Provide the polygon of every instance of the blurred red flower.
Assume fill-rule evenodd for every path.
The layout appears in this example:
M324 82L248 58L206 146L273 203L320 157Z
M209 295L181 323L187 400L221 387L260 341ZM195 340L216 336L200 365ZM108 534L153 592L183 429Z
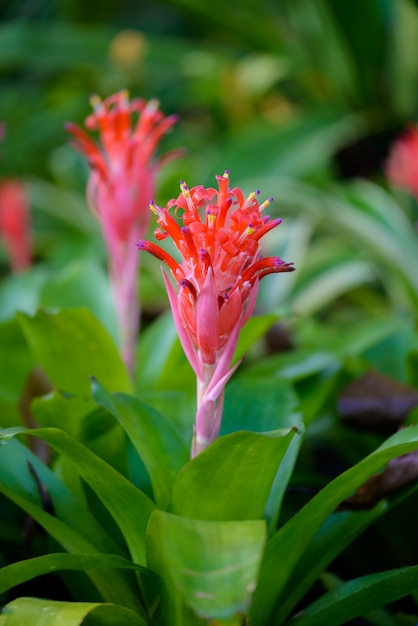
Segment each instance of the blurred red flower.
M413 126L402 135L398 139L392 147L389 158L386 164L386 172L387 176L392 182L410 192L418 201L418 126Z
M32 247L31 240L31 227L29 203L26 185L17 179L6 179L0 182L0 237L9 257L11 267L13 272L18 272L26 270L31 264Z
M139 325L139 301L137 295L138 256L133 243L145 234L149 221L148 205L155 192L155 178L161 163L177 153L172 153L158 160L153 157L162 137L176 122L176 116L164 116L156 99L148 102L141 99L129 100L127 91L122 91L102 100L96 95L91 100L94 111L85 121L86 128L91 131L98 130L101 145L97 145L85 131L71 122L66 124L66 128L75 137L75 145L85 156L91 168L87 189L87 198L90 206L100 221L109 254L109 270L121 336L121 347L122 355L129 368L133 370L134 347Z

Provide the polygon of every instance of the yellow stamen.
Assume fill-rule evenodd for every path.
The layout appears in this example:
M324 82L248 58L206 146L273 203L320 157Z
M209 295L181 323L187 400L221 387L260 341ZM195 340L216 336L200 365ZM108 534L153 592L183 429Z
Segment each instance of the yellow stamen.
M101 105L101 100L99 96L97 95L92 95L89 101L92 107L95 109Z
M268 200L266 200L259 206L259 210L262 211L268 207L272 203Z
M190 198L190 192L188 186L183 182L180 183L180 188L182 193L185 198Z
M154 113L159 109L160 103L158 99L154 98L147 103L146 108L146 112Z

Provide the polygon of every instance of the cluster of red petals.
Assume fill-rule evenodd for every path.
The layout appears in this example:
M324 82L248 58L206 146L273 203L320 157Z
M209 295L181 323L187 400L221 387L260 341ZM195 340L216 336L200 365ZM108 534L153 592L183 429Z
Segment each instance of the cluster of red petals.
M31 263L31 228L29 204L26 188L23 183L15 179L0 181L0 236L9 255L11 267L14 272L18 272L27 269Z
M139 241L138 248L146 250L167 264L176 280L179 288L177 303L182 324L198 349L204 363L214 363L225 345L233 330L242 327L254 309L259 280L268 274L292 271L294 266L276 257L261 258L259 240L268 232L280 223L281 219L272 219L262 213L269 205L272 199L259 204L257 200L258 191L245 198L240 188L229 189L229 177L226 171L223 176L217 176L218 190L199 186L189 189L185 183L181 183L181 193L178 198L170 201L165 209L151 203L151 208L157 215L158 228L155 232L156 240L162 240L170 236L183 259L180 263L158 245L147 241ZM181 215L183 226L174 218Z
M409 191L418 199L418 126L414 126L402 135L395 143L392 148L386 167L386 173L389 179L397 185Z
M93 112L85 121L86 128L90 131L99 131L100 148L85 131L71 122L66 124L66 129L74 136L76 148L85 155L93 172L89 185L88 195L91 206L98 213L100 218L108 221L108 225L121 240L126 240L134 222L148 222L148 203L153 191L155 170L158 164L154 160L154 154L163 135L173 126L177 119L174 115L166 117L159 109L158 100L129 99L127 91L121 91L103 100L96 96L91 98Z

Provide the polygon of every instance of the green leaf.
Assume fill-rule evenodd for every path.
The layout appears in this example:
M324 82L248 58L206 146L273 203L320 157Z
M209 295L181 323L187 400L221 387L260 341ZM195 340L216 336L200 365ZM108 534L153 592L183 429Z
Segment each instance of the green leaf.
M294 427L263 434L258 434L244 431L221 437L184 467L174 482L170 512L196 519L221 521L230 520L263 519L267 502L278 468L296 431Z
M178 626L195 622L181 621L184 614L183 603L192 608L198 615L211 619L227 620L239 613L245 612L256 584L258 571L266 536L266 527L264 521L212 522L189 519L172 515L157 510L151 515L148 533L148 555L150 568L165 579L162 602L165 615L170 615L170 625Z
M269 496L266 503L264 517L268 521L269 531L269 536L274 533L278 525L282 503L285 493L294 470L300 447L302 443L302 437L294 437L290 442L288 447L281 461L272 485Z
M339 476L328 485L280 529L267 545L261 569L259 582L250 611L255 626L262 625L280 603L281 596L288 581L301 556L317 531L325 520L345 498L349 496L374 473L378 471L391 459L418 449L418 427L412 426L396 433L374 452L359 463Z
M412 319L402 315L403 316L392 316L387 319L377 319L366 320L350 328L343 334L339 333L330 343L330 347L343 357L345 357L362 354L372 349L382 343L398 335L411 334L414 324Z
M32 430L20 428L14 428L1 431L0 436L4 442L18 434L30 434L44 440L58 452L68 457L74 468L80 475L92 488L114 518L124 536L131 553L132 560L139 564L145 564L145 535L149 516L154 506L150 500L124 477L96 455L62 431L53 428Z
M146 624L137 613L129 609L115 605L109 604L74 602L62 602L29 598L18 598L5 606L0 617L0 626L21 626L25 624L32 626L56 626L60 624L67 626L78 626L90 623L89 616L93 617L95 626L146 626Z
M336 353L330 351L298 349L297 350L264 359L250 366L246 371L246 375L257 377L273 377L280 380L284 379L292 382L302 380L325 370L335 370L341 367L341 361Z
M47 573L65 570L75 570L84 571L98 569L132 569L140 571L146 571L144 568L131 562L117 555L99 554L94 555L80 554L56 553L28 559L8 565L0 569L0 594L22 583Z
M92 404L89 398L77 396L73 396L55 389L50 393L44 396L36 398L31 402L31 411L38 424L43 427L56 427L66 431L70 435L78 438L80 434L83 418L91 412Z
M0 485L0 491L35 520L58 542L67 550L88 555L97 555L98 551L96 547L84 538L81 533L74 530L67 524L42 510L39 505L34 504L27 499ZM127 577L123 572L92 569L84 570L105 600L118 603L142 612L138 589L133 583L132 579Z
M292 296L292 304L296 314L308 315L324 308L343 294L358 286L371 283L375 276L370 264L363 260L355 258L341 258L342 255L330 257L329 261L321 267L311 268L309 274L302 283L299 281Z
M101 553L110 554L123 553L123 549L109 536L84 506L80 503L60 480L34 454L18 441L9 441L8 445L0 447L0 492L16 504L45 529L65 550L76 553L95 554ZM92 570L87 573L105 600L140 609L140 604L137 591L123 573ZM36 475L53 507L53 514L46 512L40 497L39 488L35 480Z
M304 380L299 381L295 386L300 398L300 406L301 412L305 426L308 427L320 414L322 408L328 398L334 393L339 381L339 372L337 368L332 367Z
M225 162L234 163L241 179L245 179L245 186L254 189L256 184L260 185L260 178L262 182L262 189L273 191L276 197L283 201L280 195L274 191L277 187L277 179L283 178L292 180L308 175L317 174L325 169L338 146L342 145L355 132L360 120L353 115L342 116L334 112L330 113L323 109L303 116L299 115L284 127L279 128L274 124L256 119L231 138L227 145L223 147L222 155ZM271 176L275 183L269 187L261 178ZM252 154L259 155L256 161L252 158Z
M242 430L246 430L258 432L265 432L298 425L302 421L298 409L299 402L293 388L287 381L264 378L255 379L251 376L246 375L245 369L243 375L237 374L226 388L225 403L221 428L221 435Z
M386 232L391 235L394 245L399 249L399 256L406 265L410 265L406 274L407 276L410 272L411 277L415 278L415 285L417 285L416 278L413 271L413 264L416 257L418 242L417 236L410 217L406 215L405 211L383 187L365 179L359 179L350 184L347 189L350 200L354 200L356 208L360 208L363 213L373 218L376 224L385 228ZM418 25L418 14L416 14L417 22Z
M39 307L40 294L43 287L49 276L48 272L43 267L35 267L19 275L11 275L2 280L0 287L0 319L1 321L13 318L17 310L33 315Z
M137 394L139 400L144 403L154 408L168 418L178 430L181 434L181 438L186 442L189 451L191 447L192 433L196 410L196 394L195 385L196 381L194 379L193 389L187 389L157 390L146 391L141 389Z
M261 281L257 301L261 310L271 310L277 307L279 303L283 304L289 302L289 296L298 280L300 268L304 266L307 255L311 255L311 248L310 243L316 220L305 212L298 216L294 214L286 219L286 234L283 238L281 229L272 230L263 243L263 249L266 255L278 255L284 259L294 261L298 271L280 277L272 276L268 279ZM262 188L269 189L271 184L267 183Z
M179 363L186 360L183 354L173 321L171 311L167 310L142 333L137 354L137 382L140 389L171 389L170 381L173 377L173 372L177 372ZM100 381L105 384L103 380Z
M54 385L60 389L73 394L88 396L90 388L90 376L95 376L112 391L130 391L133 387L115 345L105 330L91 312L86 309L63 309L55 313L40 311L33 317L23 314L18 314L18 319L34 355Z
M374 626L399 626L405 622L398 622L399 613L394 616L387 608L378 607L370 611L363 615L360 621L364 620L367 624L371 624ZM345 582L342 578L326 570L321 576L321 582L326 591L331 591L335 589ZM412 625L416 626L416 619Z
M415 592L418 584L418 566L411 566L365 576L355 579L341 585L334 590L325 594L318 600L305 609L301 617L294 620L295 625L306 626L339 626L354 618L365 614L373 609L384 606L398 599Z
M103 268L94 259L76 259L59 271L55 271L43 287L41 295L40 306L46 309L61 307L85 307L89 309L108 331L113 339L117 342L118 334L115 312L114 301L109 282Z
M1 418L3 426L16 425L21 423L21 418L18 405L29 373L35 364L34 359L28 347L19 325L15 319L0 323L0 396Z
M413 386L418 387L418 340L416 340L415 344L412 349L407 358L407 365L409 377L411 381L410 384Z
M0 42L4 47L5 55L2 61L3 66L28 65L32 68L57 69L63 72L67 66L73 68L75 64L89 60L89 64L102 66L111 32L107 25L102 28L88 27L84 28L64 23L54 23L53 27L46 24L29 25L29 23L13 21L3 25L0 31ZM51 47L55 48L56 54L51 56Z
M226 393L224 413L221 429L221 435L239 430L249 430L253 432L266 432L282 428L297 427L302 421L301 414L298 409L299 402L293 388L287 381L266 379L262 378L257 379L247 376L245 372L242 376L237 376L229 383ZM274 530L277 525L282 499L292 473L302 439L301 437L294 437L290 443L282 459L274 480L265 510L265 516L269 523L269 529Z
M354 240L373 262L377 273L397 307L404 306L411 307L415 310L418 303L418 279L414 269L418 246L418 240L413 228L406 218L403 211L383 189L371 183L354 184L348 188L354 198L342 199L329 193L321 193L315 187L293 182L275 185L282 202L298 205L322 221L327 231L331 231L351 245Z
M189 459L189 449L181 438L177 429L165 416L131 396L120 394L111 395L94 379L92 385L92 396L98 404L106 409L115 416L128 435L148 471L157 503L162 509L167 505L174 480L178 472Z
M391 96L401 115L401 119L408 119L413 116L416 109L417 97L415 86L415 79L418 69L418 61L414 52L418 34L418 12L415 4L410 2L398 2L393 4L392 10L394 14L392 21L393 29L393 34L390 39L391 45L391 62L389 66L390 72L389 76Z
M251 316L250 318L240 332L239 338L235 354L235 358L241 358L254 344L257 341L264 336L270 327L279 320L279 315L275 314L266 314L262 315Z
M416 322L415 316L400 316L402 323L402 327L396 332L391 334L372 346L364 352L363 357L372 370L373 369L403 382L408 383L408 377L409 373L408 368L407 355L413 345L415 338L417 337L415 328Z
M387 502L383 501L374 507L371 511L351 512L347 511L334 514L329 517L322 526L298 562L286 587L283 599L275 616L276 622L281 623L304 595L319 576L334 559L360 534L380 517L388 508Z
M8 496L13 493L13 500L20 498L19 505L27 511L29 506L47 515L44 511L35 477L38 479L51 501L55 516L48 515L51 519L51 523L55 520L67 524L72 531L76 532L99 551L106 553L123 553L123 549L107 534L91 514L57 476L26 446L17 440L9 440L7 444L0 446L0 490ZM54 536L68 551L75 551L75 546L61 538Z
M127 465L126 440L125 433L121 427L107 411L97 408L90 398L75 396L55 390L49 394L35 399L31 404L31 412L40 426L60 428L82 443L125 476L128 472Z

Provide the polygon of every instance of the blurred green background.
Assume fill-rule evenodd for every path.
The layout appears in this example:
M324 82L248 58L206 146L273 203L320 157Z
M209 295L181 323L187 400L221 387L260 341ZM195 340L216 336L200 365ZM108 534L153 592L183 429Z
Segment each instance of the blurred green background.
M127 87L132 96L159 98L163 112L179 114L179 122L160 145L160 153L179 147L187 148L185 157L168 163L160 173L157 202L163 204L179 193L179 181L213 186L215 174L230 170L231 186L241 186L247 193L260 188L262 199L274 196L270 214L284 218L283 224L265 237L266 252L296 263L296 273L267 277L261 284L258 311L284 317L269 336L269 344L255 347L237 373L235 398L242 397L242 375L246 381L245 412L257 399L258 379L273 381L278 395L282 386L295 388L308 431L294 485L318 486L372 450L381 439L374 434L360 435L340 425L336 400L346 384L371 369L418 388L418 338L416 324L418 304L418 202L406 192L389 185L383 170L392 143L406 126L418 120L418 0L212 0L137 0L86 2L79 0L3 0L0 5L0 119L8 128L1 146L0 177L18 176L29 184L34 227L35 267L26 275L10 278L6 256L0 246L0 321L11 320L16 309L32 312L41 307L87 305L115 337L115 321L105 269L106 255L98 224L87 209L84 190L89 168L71 145L63 124L69 119L81 125L90 112L89 95L96 93L103 97ZM174 338L168 318L146 328L148 320L168 306L158 262L148 255L141 255L141 287L145 320L139 349L156 360L139 358L138 385L141 391L179 390L195 383L171 354ZM383 561L386 553L398 564L417 561L408 539L416 530L416 505L412 504L367 537L376 541L376 559ZM18 361L18 349L6 321L3 333L3 371L9 371L11 353ZM21 388L14 382L3 399L14 420ZM350 559L357 567L365 544L353 548ZM272 408L288 405L274 396ZM249 330L248 350L254 337Z
M88 168L70 144L63 126L68 119L81 124L90 111L88 97L95 92L104 97L126 86L133 96L158 97L165 113L178 113L181 119L172 133L162 141L161 151L182 146L188 150L185 157L169 164L160 175L158 200L161 204L178 194L178 181L184 177L190 185L214 183L214 174L230 169L232 185L240 185L248 192L260 187L263 197L275 196L272 212L287 219L268 241L271 251L295 262L299 271L278 281L266 279L259 306L264 310L286 305L299 315L318 313L328 316L343 309L377 312L392 310L416 310L418 287L414 266L418 245L412 224L418 215L416 202L403 192L387 193L383 167L391 142L406 125L418 117L418 3L411 0L286 0L278 1L258 0L197 2L189 0L87 3L75 0L15 0L1 3L0 46L0 116L8 130L2 146L1 176L19 176L30 182L37 258L62 268L75 258L95 257L104 261L104 252L97 226L87 211L83 194ZM163 292L155 294L156 263L144 258L143 298L162 308Z

